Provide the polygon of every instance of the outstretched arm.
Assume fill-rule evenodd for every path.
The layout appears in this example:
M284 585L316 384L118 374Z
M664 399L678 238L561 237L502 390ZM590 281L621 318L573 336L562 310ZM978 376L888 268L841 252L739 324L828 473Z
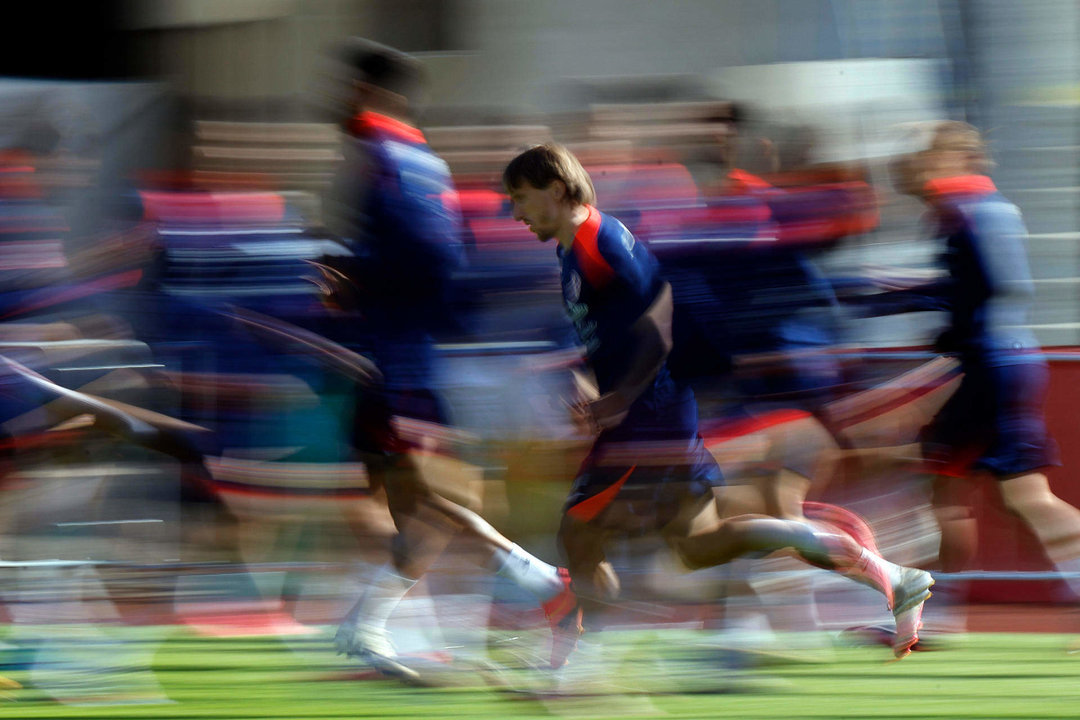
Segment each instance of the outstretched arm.
M370 360L322 336L273 317L242 308L232 308L221 313L249 330L257 336L275 345L287 347L310 357L317 362L365 386L382 384L382 374Z
M96 427L141 446L160 451L186 461L201 459L205 447L213 437L210 430L153 411L60 386L15 360L0 354L0 365L51 400L47 403L49 411L63 422L80 415L92 415Z

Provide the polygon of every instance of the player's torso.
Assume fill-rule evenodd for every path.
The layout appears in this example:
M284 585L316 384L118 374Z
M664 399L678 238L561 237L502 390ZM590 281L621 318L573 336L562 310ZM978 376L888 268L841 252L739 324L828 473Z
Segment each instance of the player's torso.
M560 250L561 280L564 307L588 356L603 391L624 372L633 351L632 327L654 300L662 282L656 260L644 245L636 241L631 233L616 219L593 210L598 214L600 221L595 233L579 232L570 250Z
M1041 354L1034 337L1025 327L1032 288L1024 243L1026 232L1017 207L996 193L979 197L957 198L941 231L947 236L945 260L952 283L952 323L968 360L996 364L1022 362L1041 362Z

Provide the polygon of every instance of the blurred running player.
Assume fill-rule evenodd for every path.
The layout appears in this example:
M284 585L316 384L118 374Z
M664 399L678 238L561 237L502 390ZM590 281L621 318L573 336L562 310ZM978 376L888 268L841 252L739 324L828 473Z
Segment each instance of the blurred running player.
M884 593L898 625L894 653L902 658L917 639L922 609L933 581L928 572L894 565L859 544L848 534L825 530L811 522L754 515L725 518L715 489L722 484L721 472L698 434L697 404L689 387L673 379L665 364L671 345L672 293L651 253L616 219L596 210L593 183L575 156L553 142L531 148L510 162L502 177L516 220L524 223L543 243L556 238L565 308L576 329L599 394L574 406L576 420L598 436L574 483L564 509L559 538L580 603L566 607L552 661L556 667L571 653L582 630L584 611L618 595L618 581L605 556L605 541L618 534L659 532L690 569L715 566L747 554L792 549L806 562L835 570Z
M918 127L918 151L898 157L893 166L896 188L925 202L935 234L945 243L947 280L934 286L914 289L929 306L942 307L949 312L949 324L937 341L937 351L958 356L964 376L959 387L923 434L923 456L937 475L933 488L933 506L941 529L940 566L946 573L967 569L976 549L977 535L972 510L973 477L992 477L1006 508L1022 520L1042 544L1049 558L1066 576L1074 593L1080 594L1080 582L1074 575L1080 568L1080 511L1054 495L1042 468L1057 464L1057 450L1045 427L1043 408L1048 378L1047 362L1027 325L1027 309L1034 292L1025 249L1026 229L1018 208L1003 197L987 175L990 165L979 130L963 122L949 121Z
M341 56L351 72L353 94L345 171L339 185L341 206L348 216L343 228L353 256L324 270L324 285L338 304L361 311L383 381L381 387L361 389L356 404L354 446L366 461L374 486L384 488L396 529L391 562L379 570L336 633L337 651L363 658L385 672L412 678L417 674L399 662L385 625L394 609L460 530L475 536L490 550L490 567L532 593L550 614L551 608L575 604L566 572L540 561L501 535L476 513L448 499L421 474L407 442L396 430L391 417L407 417L414 427L435 429L448 424L440 397L432 390L435 362L433 336L448 319L453 271L461 265L460 224L454 188L445 162L431 151L412 117L412 102L422 83L422 68L417 60L396 50L364 41L349 42Z

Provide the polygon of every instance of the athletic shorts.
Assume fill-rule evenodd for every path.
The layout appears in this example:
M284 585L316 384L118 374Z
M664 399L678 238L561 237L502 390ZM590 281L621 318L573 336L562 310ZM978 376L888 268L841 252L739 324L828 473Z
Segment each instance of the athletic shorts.
M696 404L691 394L688 400L645 412L634 412L620 425L601 433L579 470L564 507L564 513L586 522L593 521L615 502L640 518L644 531L659 529L668 523L686 500L711 494L712 488L723 484L722 472L697 432Z
M1043 414L1043 408L1049 373L1045 363L1028 362L994 366L965 362L963 379L958 389L923 432L923 454L930 470L942 475L962 477L974 470L985 470L998 477L1012 476L1059 464L1057 446L1048 434Z
M358 387L355 393L352 436L352 446L360 452L387 455L399 454L409 450L409 444L394 428L392 418L396 416L443 426L447 424L447 414L440 398L430 389L389 390Z

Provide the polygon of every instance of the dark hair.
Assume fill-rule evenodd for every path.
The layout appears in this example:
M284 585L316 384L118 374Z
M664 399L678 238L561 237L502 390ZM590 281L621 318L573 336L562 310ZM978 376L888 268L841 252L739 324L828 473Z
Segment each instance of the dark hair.
M336 55L352 70L354 79L402 95L412 102L423 83L424 75L422 64L414 57L391 47L360 38L351 38L341 44Z
M523 182L540 189L548 187L553 181L559 180L566 186L568 198L578 204L592 204L596 202L596 194L590 177L576 157L562 145L552 142L533 146L513 159L506 167L503 174L503 185L509 191L520 186Z

